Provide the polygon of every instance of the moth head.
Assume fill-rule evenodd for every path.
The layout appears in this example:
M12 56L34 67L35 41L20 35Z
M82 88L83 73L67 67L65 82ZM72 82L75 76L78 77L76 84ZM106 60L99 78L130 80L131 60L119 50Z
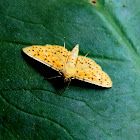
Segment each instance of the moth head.
M65 76L64 81L65 82L69 82L70 80L70 78L66 78Z

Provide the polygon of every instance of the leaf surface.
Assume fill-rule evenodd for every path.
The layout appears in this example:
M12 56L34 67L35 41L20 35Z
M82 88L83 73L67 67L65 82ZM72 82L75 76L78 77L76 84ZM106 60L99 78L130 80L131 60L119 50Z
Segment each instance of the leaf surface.
M72 0L34 0L30 1L24 0L15 0L11 1L5 0L1 0L0 3L0 139L8 139L12 140L19 139L69 139L67 140L76 139L84 140L103 139L124 139L128 140L136 139L140 139L140 106L139 102L140 98L140 46L140 12L139 10L140 4L139 0L132 1L128 0L123 1L119 0L94 0L90 1L86 0L80 0L76 1ZM96 61L111 78L113 82L113 87L109 89L102 88L77 80L73 80L70 85L68 90L64 92L67 86L63 83L63 78L51 79L44 79L58 75L58 73L51 69L28 57L21 51L23 47L34 45L40 45L53 44L63 46L65 41L67 50L70 50L77 44L81 45L79 54L84 56L89 52L88 57Z

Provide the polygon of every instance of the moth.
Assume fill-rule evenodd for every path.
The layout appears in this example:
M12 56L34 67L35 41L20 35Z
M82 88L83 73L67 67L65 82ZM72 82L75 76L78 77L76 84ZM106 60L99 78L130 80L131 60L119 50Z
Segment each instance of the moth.
M72 79L76 79L87 82L93 84L103 87L109 88L112 87L112 82L110 78L107 73L105 73L102 69L96 62L89 58L85 56L78 56L79 50L79 44L76 45L72 50L73 51L69 51L65 48L65 44L64 47L56 45L48 45L48 44L44 46L36 45L35 45L23 48L23 52L32 58L48 66L57 71L64 76L64 82L66 82Z

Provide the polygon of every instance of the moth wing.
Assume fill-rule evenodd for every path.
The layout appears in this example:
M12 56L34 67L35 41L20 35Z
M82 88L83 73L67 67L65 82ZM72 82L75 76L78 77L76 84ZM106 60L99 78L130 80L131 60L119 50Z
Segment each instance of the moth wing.
M102 69L95 61L89 58L82 56L78 56L76 67L78 70L82 69L80 70L84 69L88 69L90 70L97 69Z
M103 87L110 88L108 87L112 87L112 82L110 78L107 73L106 73L100 69L88 70L90 69L85 69L81 70L77 70L76 72L76 75L74 77L77 79L93 84Z
M55 70L60 71L62 71L63 68L67 58L68 54L68 50L61 46L53 45L48 45L44 46L34 45L35 46L31 46L23 48L23 52L25 53L32 58L50 67Z
M93 60L89 58L81 56L79 56L77 60L76 69L76 73L74 77L77 79L93 84L104 87L112 87L112 82L110 78L107 73L106 74L103 70L102 72L102 68Z

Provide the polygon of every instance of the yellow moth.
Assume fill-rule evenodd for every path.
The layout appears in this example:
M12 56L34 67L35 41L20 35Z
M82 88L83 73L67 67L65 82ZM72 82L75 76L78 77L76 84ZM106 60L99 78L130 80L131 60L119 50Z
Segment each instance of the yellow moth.
M112 87L112 82L110 78L107 73L105 73L102 69L96 62L89 58L82 56L78 56L79 51L79 47L78 43L72 50L73 51L69 51L64 47L56 45L48 45L48 44L44 46L35 45L23 48L23 52L25 53L32 58L48 66L62 74L63 74L65 83L71 79L77 79L93 84L103 87L109 88Z

